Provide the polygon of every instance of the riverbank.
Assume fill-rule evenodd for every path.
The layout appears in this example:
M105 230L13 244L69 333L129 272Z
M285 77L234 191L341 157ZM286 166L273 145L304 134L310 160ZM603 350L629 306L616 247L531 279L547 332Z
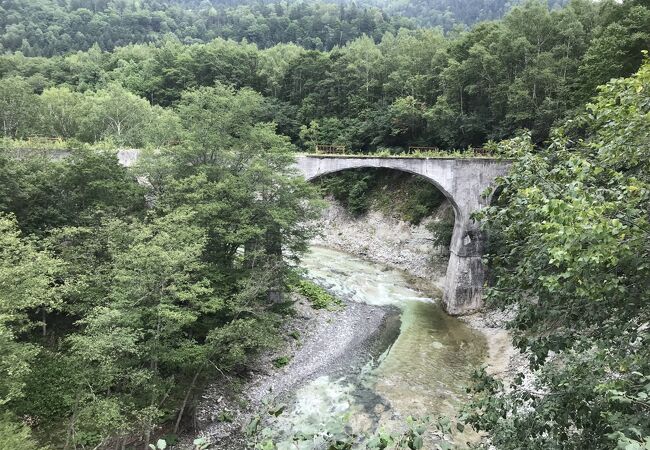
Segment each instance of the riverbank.
M372 209L363 216L355 217L350 214L335 200L329 198L327 207L318 223L322 233L313 240L313 244L343 251L382 264L402 270L412 277L411 283L421 291L434 296L443 289L448 257L444 249L434 247L429 224L440 219L451 206L448 202L444 202L433 215L424 219L418 226ZM507 382L521 371L526 372L527 363L524 356L513 347L510 333L506 329L506 324L513 312L491 311L484 310L458 318L484 335L487 342L487 356L486 361L488 373L497 376Z
M230 378L224 377L213 384L204 392L196 414L198 432L196 437L202 437L212 444L210 448L228 450L241 450L246 448L248 438L243 430L255 416L281 403L300 386L325 374L335 376L339 373L349 374L360 371L367 360L380 353L395 337L399 330L399 312L396 308L364 304L343 299L344 306L334 311L313 309L304 297L293 294L295 313L283 326L284 342L280 348L262 355L250 366L256 369L244 378ZM185 449L192 448L189 436L174 448ZM287 361L286 366L278 368L278 361Z
M328 198L326 208L318 224L321 234L311 242L315 245L341 250L368 260L401 270L441 287L445 277L447 254L444 249L434 247L431 231L427 228L431 223L442 218L451 206L446 200L438 209L434 215L426 218L417 225L393 217L389 217L379 211L371 209L367 214L358 217L351 215L338 201Z
M400 322L398 308L372 305L351 300L353 295L342 294L346 308L336 311L314 310L306 299L293 295L295 314L287 319L282 331L285 338L282 347L259 357L251 366L256 369L242 378L218 380L204 392L196 417L197 428L201 430L198 434L212 443L212 448L230 450L246 448L248 438L243 430L256 417L270 416L266 413L286 402L300 388L324 375L337 376L358 374L366 362L381 352L399 334ZM348 254L398 269L407 276L409 285L431 298L440 298L447 260L446 255L432 250L431 232L425 226L437 217L430 217L417 226L386 217L375 210L360 218L352 218L338 205L333 202L325 213L321 227L325 231L312 244L344 251ZM504 328L508 315L492 312L480 312L459 319L485 337L487 352L484 360L488 367L488 372L507 381L520 370L523 359L512 347L509 333ZM327 276L314 280L328 289ZM188 439L184 445L175 448L192 448ZM278 361L286 362L285 367L277 368Z

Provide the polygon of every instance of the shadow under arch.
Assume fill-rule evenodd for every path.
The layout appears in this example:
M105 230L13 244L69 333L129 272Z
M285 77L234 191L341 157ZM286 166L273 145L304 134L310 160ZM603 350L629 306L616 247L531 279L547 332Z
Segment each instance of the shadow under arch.
M343 168L339 168L331 170L325 170L310 176L305 176L305 179L310 182L318 181L320 179L327 176L361 169L386 170L405 173L425 180L434 186L446 199L451 205L454 212L455 223L457 222L461 213L456 200L438 181L433 178L415 170L410 170L402 168L397 168L368 164L353 167Z

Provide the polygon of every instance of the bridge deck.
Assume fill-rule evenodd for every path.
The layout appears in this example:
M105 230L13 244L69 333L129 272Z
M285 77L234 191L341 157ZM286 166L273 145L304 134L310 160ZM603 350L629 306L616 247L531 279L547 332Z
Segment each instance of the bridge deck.
M502 161L508 162L514 159L493 156L477 155L470 155L464 156L460 155L456 156L446 155L418 156L410 154L381 155L369 154L332 154L310 153L296 153L297 156L302 157L329 159L400 159L423 160L437 159L442 160L479 160Z

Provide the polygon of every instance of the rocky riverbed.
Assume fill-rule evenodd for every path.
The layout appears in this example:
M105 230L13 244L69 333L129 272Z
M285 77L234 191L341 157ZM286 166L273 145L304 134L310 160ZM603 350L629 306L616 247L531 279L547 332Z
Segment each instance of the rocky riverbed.
M196 415L199 436L205 437L216 449L244 449L248 439L243 431L256 415L265 413L287 400L300 387L324 375L353 374L360 371L368 360L382 352L397 336L400 327L399 310L391 306L377 306L344 299L345 307L334 311L314 310L304 298L294 295L295 314L286 321L283 328L284 344L275 351L263 355L250 366L256 369L243 378L231 379L224 377L211 385L204 393ZM321 227L324 231L314 244L336 249L404 271L410 277L409 284L432 298L439 297L439 290L446 266L446 255L438 249L432 248L430 234L426 227L427 222L437 219L435 214L416 227L374 211L361 218L350 217L340 205L332 202L323 217ZM484 311L460 319L486 337L488 372L507 380L525 367L525 358L513 349L510 337L504 326L510 314ZM188 435L176 448L191 448L191 439ZM283 368L276 367L278 358L286 358L288 362Z
M299 386L324 374L350 373L361 370L364 363L374 355L380 354L394 339L399 330L399 310L388 306L376 306L344 300L344 305L335 311L313 309L307 300L294 294L295 315L284 324L285 341L281 347L260 357L252 366L256 368L255 372L250 372L246 378L236 380L225 377L211 385L204 393L196 415L199 432L196 437L204 437L215 449L238 450L246 448L247 437L243 431L255 415L281 403ZM287 357L290 361L283 367L279 369L274 361L281 357ZM191 448L191 438L187 438L175 448Z

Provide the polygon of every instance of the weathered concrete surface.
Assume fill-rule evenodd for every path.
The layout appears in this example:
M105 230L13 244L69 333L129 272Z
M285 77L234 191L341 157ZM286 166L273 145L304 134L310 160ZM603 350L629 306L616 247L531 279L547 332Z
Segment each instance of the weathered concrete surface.
M478 223L470 218L473 212L489 204L492 195L484 196L498 176L506 175L510 164L508 161L486 158L459 159L433 158L381 158L342 156L299 156L296 166L308 181L323 175L353 168L385 168L403 171L422 176L430 181L448 198L454 209L455 215L455 223L450 248L450 257L445 278L443 306L448 313L456 315L471 313L482 306L482 296L485 272L481 259L484 249L485 240Z

